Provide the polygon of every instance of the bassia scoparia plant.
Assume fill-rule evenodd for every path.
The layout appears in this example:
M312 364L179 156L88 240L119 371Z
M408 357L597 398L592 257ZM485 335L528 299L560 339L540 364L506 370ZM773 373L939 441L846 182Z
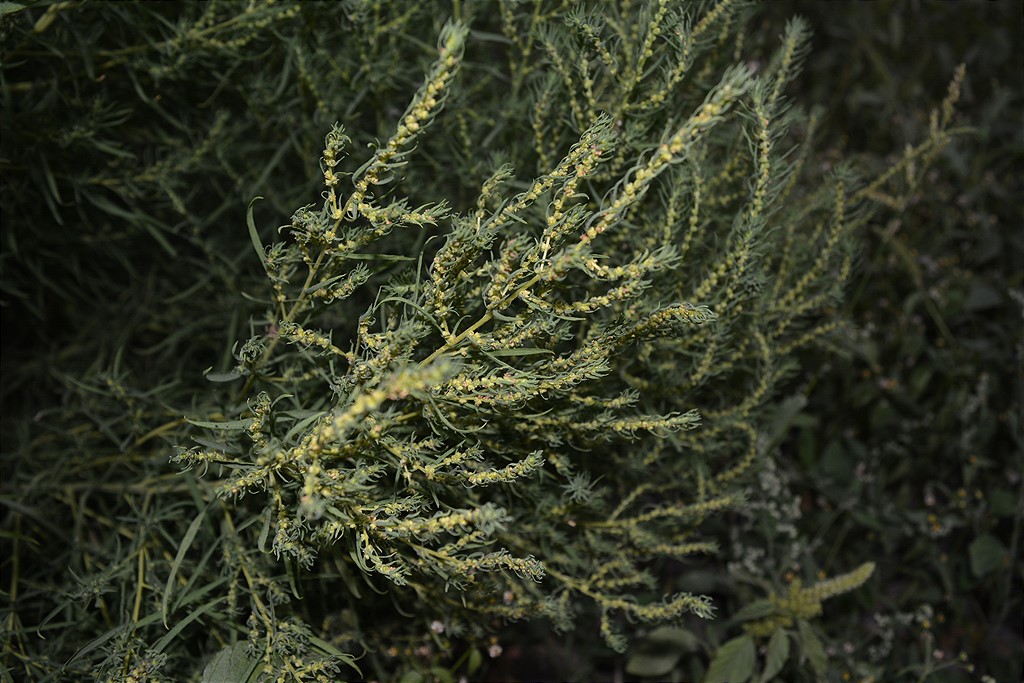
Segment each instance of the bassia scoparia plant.
M241 292L259 309L234 348L234 367L207 374L221 392L197 393L187 415L195 428L176 459L199 474L191 491L201 510L169 561L156 615L174 634L215 612L221 625L203 652L221 651L207 665L207 681L233 662L267 680L320 680L428 669L440 652L467 653L442 665L473 670L482 643L495 655L503 623L539 619L559 630L590 629L615 651L625 651L632 626L715 616L713 599L674 581L672 568L717 551L704 522L744 508L747 476L769 452L762 434L772 392L797 369L795 352L840 330L830 311L854 265L856 232L947 140L954 93L935 116L931 136L875 180L861 181L851 164L823 169L813 147L821 116L792 105L784 95L807 53L808 30L797 18L769 48L745 34L753 7L728 0L717 3L656 2L561 9L500 2L494 16L469 17L469 7L439 32L436 58L404 110L387 111L388 129L364 152L367 131L337 124L323 138L321 200L299 208L271 241L250 211L248 229L266 285ZM868 563L841 580L776 598L751 627L751 638L766 636L821 611L821 601L868 579ZM103 666L125 668L127 642L156 681L166 636L147 651L142 628L127 630Z
M367 157L347 164L348 138L340 125L327 134L323 154L324 202L296 210L281 239L265 249L249 224L269 281L267 312L243 347L236 370L247 406L233 423L198 422L220 434L220 444L183 451L181 461L218 472L221 495L260 518L260 545L300 569L331 567L349 576L361 574L405 605L464 632L480 614L511 619L546 617L559 629L570 629L580 613L600 613L600 632L609 646L624 650L623 621L662 622L690 613L709 619L715 611L709 598L682 591L655 601L636 598L658 586L649 562L715 552L715 541L699 531L703 519L743 505L742 476L757 459L760 409L791 366L792 351L832 332L838 324L819 315L837 295L853 264L850 234L867 216L865 199L889 178L866 187L842 165L818 182L807 182L804 165L816 119L787 104L782 94L804 55L807 33L799 19L790 23L774 58L758 74L748 65L724 66L719 42L733 15L727 2L696 18L663 2L645 9L638 36L616 36L613 21L581 12L539 26L529 40L548 63L533 76L536 175L527 181L507 163L492 169L471 205L457 206L443 194L420 206L403 196L403 180L421 138L445 129L437 122L458 78L468 31L453 23L440 34L438 59L388 138ZM392 239L395 232L419 234L413 241ZM404 243L417 250L392 253Z

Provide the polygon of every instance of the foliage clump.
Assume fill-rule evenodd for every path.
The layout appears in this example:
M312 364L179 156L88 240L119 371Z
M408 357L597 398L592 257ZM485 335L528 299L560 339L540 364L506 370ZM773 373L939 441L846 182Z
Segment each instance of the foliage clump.
M110 366L63 379L92 410L80 433L24 438L23 453L75 440L83 450L116 447L111 463L137 468L136 482L104 488L29 485L72 510L77 535L68 559L80 584L30 622L42 632L92 613L87 644L61 639L45 656L34 657L17 610L7 624L3 664L40 679L62 670L114 680L245 678L290 681L410 674L445 679L479 671L483 651L497 659L510 622L531 621L592 634L614 651L625 652L636 629L716 617L712 590L688 583L681 569L717 562L725 517L749 510L752 475L769 470L781 437L772 399L799 371L799 355L817 344L840 345L845 328L833 310L856 264L858 238L879 212L900 208L926 167L951 141L961 70L922 138L883 167L821 161L816 145L823 113L803 110L786 98L809 53L809 24L793 18L778 38L748 34L758 8L742 1L679 4L663 1L567 8L500 2L496 14L456 2L447 23L425 17L419 4L237 4L89 11L143 15L153 25L146 45L101 48L105 70L124 69L146 106L165 111L143 84L182 84L205 58L225 60L221 87L232 89L232 60L268 54L281 78L250 77L235 104L272 103L298 73L302 100L239 114L228 105L204 139L176 145L179 121L153 139L141 127L113 132L136 113L122 102L122 118L79 136L112 178L97 191L93 176L41 174L57 221L65 182L83 197L82 225L127 225L127 250L104 236L102 258L129 264L137 246L158 245L203 266L209 277L189 288L175 272L130 309L146 324L112 345ZM748 633L719 647L706 676L721 677L733 651L752 651L755 636L771 642L763 673L782 670L792 627L817 676L825 665L811 620L821 616L823 600L859 587L874 571L870 562L849 573L750 603ZM59 39L83 36L61 13L90 18L61 3L11 11L5 27L26 44L55 24ZM241 192L268 195L270 210L253 200L233 233L217 229ZM147 338L157 359L141 384L126 367ZM291 149L320 187L273 171ZM26 259L3 285L27 309L32 300L19 294L34 265ZM270 154L260 137L300 121L301 127ZM138 169L138 148L156 150L149 174ZM215 179L231 178L234 200L217 197ZM266 216L292 216L270 239ZM173 460L195 474L165 468L170 443L178 446ZM128 55L152 57L142 77ZM275 160L253 179L250 159ZM50 283L47 298L66 289L63 276ZM16 525L44 523L17 511ZM329 49L340 34L353 49ZM15 563L11 586L25 583Z

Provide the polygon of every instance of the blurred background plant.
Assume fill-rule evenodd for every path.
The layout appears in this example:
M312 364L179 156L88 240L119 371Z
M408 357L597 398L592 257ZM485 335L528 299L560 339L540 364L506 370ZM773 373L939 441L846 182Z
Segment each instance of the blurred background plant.
M168 460L169 446L184 441L183 415L198 393L218 390L200 371L237 363L226 348L251 334L246 297L260 286L245 225L245 206L257 194L256 225L274 224L317 193L322 174L309 164L334 120L344 121L357 149L385 138L434 55L434 37L456 8L415 2L273 3L68 3L0 2L2 91L0 297L3 308L0 605L0 673L7 680L147 680L147 669L191 670L199 681L199 661L230 670L233 651L203 638L203 619L232 619L211 586L188 581L218 562L242 562L269 573L252 579L266 590L276 569L236 543L238 531L214 507L201 479L180 475ZM795 11L807 16L814 30L812 55L795 85L794 100L822 106L819 139L831 142L820 168L853 154L867 167L883 168L893 152L928 136L927 112L962 61L967 66L958 118L976 131L945 151L896 220L870 226L843 312L853 325L827 352L808 353L761 446L776 453L752 480L749 508L720 526L723 553L701 565L661 567L668 583L715 595L720 618L705 627L653 630L623 659L577 632L552 645L544 624L505 630L499 639L466 649L456 634L426 623L418 640L395 633L393 646L358 662L366 671L391 669L390 657L411 662L412 680L452 680L461 673L500 678L612 678L624 668L632 676L697 681L723 645L740 637L745 607L788 592L796 579L808 587L873 559L875 575L852 595L836 597L792 645L760 639L752 656L741 642L728 659L758 673L777 664L784 680L1020 680L1024 447L1021 436L1024 258L1021 5L1014 0L985 3L906 2L765 4L750 28L750 41L772 41ZM466 82L478 84L457 96L488 105L450 124L452 148L502 128L488 80L487 54L503 49L499 21L480 18ZM341 677L354 675L338 645L365 643L360 624L341 616L328 643L298 624L281 636L281 652L311 645ZM427 146L421 154L466 197L491 164L482 154L453 169L438 162L453 152ZM170 608L185 616L165 630L159 616ZM162 590L176 584L174 605L163 604ZM134 637L126 623L162 638ZM373 639L388 641L386 624Z
M975 130L944 151L894 220L871 225L843 310L852 324L850 335L827 353L810 353L796 394L779 405L780 456L763 471L750 508L762 514L734 520L731 571L741 605L792 580L843 571L868 558L878 563L874 577L844 611L826 611L820 625L829 666L817 680L858 681L935 680L943 681L1020 680L1024 672L1022 529L1024 510L1022 396L1024 345L1024 69L1022 8L1016 2L948 3L924 1L802 4L797 10L809 20L815 33L813 55L798 83L799 96L823 105L823 129L833 132L835 158L853 153L866 163L913 143L930 125L921 103L935 97L937 85L962 62L967 66L958 119ZM773 3L763 18L767 27L793 10L786 3ZM796 681L795 667L781 676Z

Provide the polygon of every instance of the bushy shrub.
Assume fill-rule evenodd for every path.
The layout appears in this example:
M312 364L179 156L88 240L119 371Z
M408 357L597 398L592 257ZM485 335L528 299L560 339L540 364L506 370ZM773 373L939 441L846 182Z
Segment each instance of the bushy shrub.
M796 475L775 455L803 401L776 402L779 387L795 387L809 346L848 347L835 306L873 223L906 206L931 163L951 141L962 70L924 129L890 160L827 161L815 144L824 115L788 101L811 37L801 18L760 32L755 5L727 2L562 9L514 3L453 4L449 23L417 3L5 6L5 154L4 214L14 217L4 254L3 294L19 315L36 314L43 328L21 336L27 367L5 374L4 407L20 399L41 367L56 368L63 405L52 409L44 392L26 402L39 419L4 432L5 584L11 586L2 661L12 674L42 680L66 676L115 680L329 680L364 677L451 680L518 646L510 621L584 633L623 653L637 630L668 624L636 640L629 671L659 677L683 661L689 675L714 680L827 675L828 658L819 623L823 601L865 583L876 567L862 553L825 566L838 574L740 590L749 534L738 520L764 509L776 521ZM715 615L711 593L738 609L745 633L694 625ZM693 570L729 561L730 581L707 584ZM660 637L673 643L661 659L644 653ZM261 227L292 215L276 236ZM167 461L174 458L200 475L180 474ZM37 226L64 222L36 238Z

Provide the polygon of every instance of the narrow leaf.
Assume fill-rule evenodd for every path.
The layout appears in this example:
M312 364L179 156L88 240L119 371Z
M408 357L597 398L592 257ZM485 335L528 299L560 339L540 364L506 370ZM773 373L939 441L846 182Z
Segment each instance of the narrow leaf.
M254 222L253 213L253 208L256 201L263 199L261 196L256 196L250 202L247 209L246 220L250 237L264 270L270 273L267 265L266 254Z
M522 348L516 348L489 350L488 352L491 356L502 357L523 356L541 354L554 354L553 350L536 347L524 347Z
M265 553L270 552L266 544L269 537L269 533L271 528L272 514L272 509L268 506L265 510L263 524L261 531L258 537L258 548Z
M352 655L342 651L330 643L317 637L310 635L308 638L309 642L324 653L332 656L352 668L358 673L360 677L363 677L362 671L356 664L356 658Z
M230 371L228 372L206 372L205 377L208 381L220 383L233 381L244 376L236 371Z
M190 525L180 545L171 566L165 586L161 608L162 619L165 627L167 626L168 611L173 588L173 584L182 562L202 523L210 507L208 504L195 518Z
M199 608L192 611L179 621L154 645L153 651L157 653L163 652L167 647L181 631L191 623L200 617L209 612L220 603L224 601L223 597L219 596ZM165 626L166 624L166 614L165 616Z
M193 425L207 429L222 430L242 430L249 426L252 422L252 418L248 418L224 422L215 422L194 420L185 416L186 421Z

